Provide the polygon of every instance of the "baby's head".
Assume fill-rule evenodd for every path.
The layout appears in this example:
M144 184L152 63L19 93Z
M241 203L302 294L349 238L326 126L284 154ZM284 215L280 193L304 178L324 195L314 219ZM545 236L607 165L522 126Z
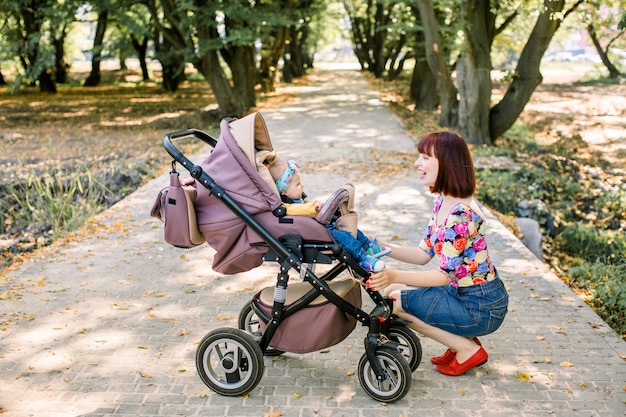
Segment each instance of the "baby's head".
M301 179L301 175L298 169L298 165L293 159L283 160L277 155L268 166L269 171L277 186L279 193L293 200L301 199L303 195L304 189Z

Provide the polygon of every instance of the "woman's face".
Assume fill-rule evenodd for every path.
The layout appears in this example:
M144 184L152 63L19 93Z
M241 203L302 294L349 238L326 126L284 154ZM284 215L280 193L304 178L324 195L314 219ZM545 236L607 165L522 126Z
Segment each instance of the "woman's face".
M284 195L293 200L297 200L301 198L304 191L304 187L301 181L301 177L300 173L296 171L293 176L291 181L288 186L283 193Z
M436 157L426 154L421 153L415 163L415 167L417 168L419 174L419 178L425 186L430 187L434 186L438 175L439 163Z

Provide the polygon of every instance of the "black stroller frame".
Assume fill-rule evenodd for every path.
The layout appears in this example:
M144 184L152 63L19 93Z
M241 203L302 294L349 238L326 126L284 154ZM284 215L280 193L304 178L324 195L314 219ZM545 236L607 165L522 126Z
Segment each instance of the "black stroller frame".
M263 261L277 262L280 266L275 287L271 315L266 314L252 301L243 307L239 320L239 329L227 328L216 329L207 334L199 345L196 354L196 364L200 377L207 386L221 395L238 396L252 391L261 380L264 368L263 355L270 356L284 353L271 348L272 338L283 321L310 303L321 295L346 314L353 317L368 329L364 342L365 353L359 362L358 371L360 384L369 396L378 401L393 402L402 398L410 391L412 373L420 364L422 353L421 344L415 332L408 328L408 322L400 319L392 313L393 300L363 285L369 274L337 243L304 242L301 236L291 234L275 238L247 212L199 166L194 164L172 142L184 139L198 139L214 148L218 140L196 128L165 134L162 145L173 158L173 163L178 163L188 170L191 176L237 216L270 247ZM375 304L373 310L369 313L345 300L331 289L329 283L347 270L360 284ZM311 289L293 303L285 304L290 269L298 271L302 280L311 284ZM340 261L319 278L310 266L319 263L331 264L333 260ZM251 311L266 325L265 331L252 332L250 320L254 320ZM279 218L285 216L285 209L282 205L272 213ZM214 368L210 362L211 356L216 363Z

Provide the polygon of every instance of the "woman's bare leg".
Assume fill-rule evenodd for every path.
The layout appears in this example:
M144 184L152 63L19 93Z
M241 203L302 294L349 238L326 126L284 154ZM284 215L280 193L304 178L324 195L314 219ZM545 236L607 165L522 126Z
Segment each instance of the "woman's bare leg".
M470 338L460 336L427 324L416 317L406 312L402 309L399 291L393 291L390 295L394 300L394 312L399 317L410 322L409 327L423 335L432 339L448 347L455 352L458 363L463 363L478 351L480 347L475 341Z

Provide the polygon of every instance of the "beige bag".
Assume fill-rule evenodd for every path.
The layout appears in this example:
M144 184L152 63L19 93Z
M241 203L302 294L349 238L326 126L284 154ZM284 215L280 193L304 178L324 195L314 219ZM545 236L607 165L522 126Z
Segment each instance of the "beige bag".
M206 240L204 235L199 231L195 208L195 203L197 192L194 178L180 179L176 170L170 173L170 186L163 189L159 192L151 211L151 216L164 221L164 240L168 243L174 246L184 248L190 248L203 244Z

